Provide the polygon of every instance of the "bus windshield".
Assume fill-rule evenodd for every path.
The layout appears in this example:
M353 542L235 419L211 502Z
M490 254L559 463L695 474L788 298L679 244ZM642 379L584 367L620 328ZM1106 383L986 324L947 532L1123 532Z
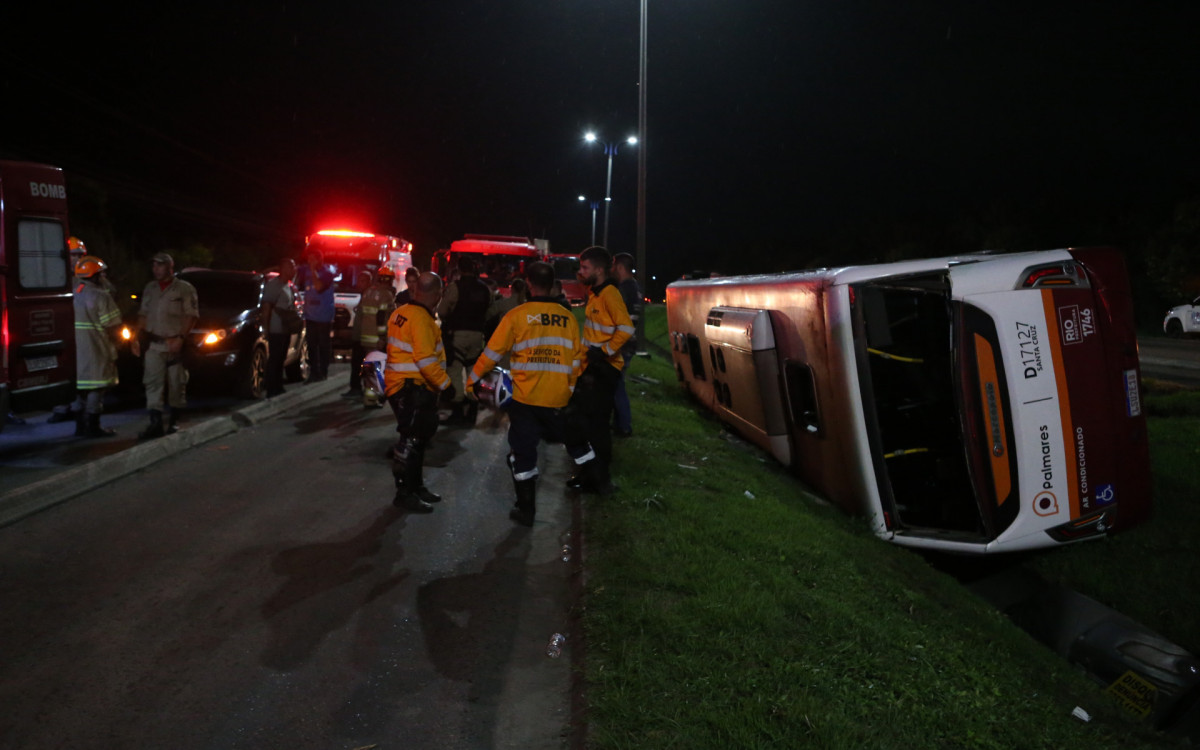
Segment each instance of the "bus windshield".
M864 406L868 421L874 461L881 492L890 498L900 521L905 525L982 535L985 531L970 477L965 440L959 414L953 352L952 315L948 281L944 274L863 284L854 289L857 298L858 356Z

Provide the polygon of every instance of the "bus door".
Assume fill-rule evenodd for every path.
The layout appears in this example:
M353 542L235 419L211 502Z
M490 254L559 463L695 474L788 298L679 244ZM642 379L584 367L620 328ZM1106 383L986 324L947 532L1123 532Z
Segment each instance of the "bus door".
M712 390L715 411L731 421L736 421L744 430L785 465L793 463L785 407L785 396L781 389L779 359L769 310L717 306L709 310L704 331L708 347L707 356L713 379Z
M1 363L6 376L0 387L6 389L11 410L18 412L48 407L71 400L75 377L74 316L72 289L73 277L67 245L67 205L64 179L59 168L23 162L0 162L0 325Z

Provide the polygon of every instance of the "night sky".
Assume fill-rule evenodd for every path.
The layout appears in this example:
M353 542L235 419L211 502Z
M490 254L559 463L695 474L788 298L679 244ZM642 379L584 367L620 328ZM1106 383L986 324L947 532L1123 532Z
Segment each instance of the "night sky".
M402 235L431 251L469 232L546 236L555 251L577 250L590 243L591 213L576 197L603 198L605 161L602 150L581 140L588 128L613 141L637 132L639 5L635 0L429 0L418 2L160 4L150 9L98 3L67 13L63 4L8 2L0 14L0 156L49 162L96 182L167 221L296 239L331 222ZM1200 121L1194 99L1200 67L1200 2L1020 2L802 2L798 0L649 0L647 254L651 273L672 277L693 267L760 270L836 260L836 238L861 227L946 225L998 214L1060 216L1036 241L1047 247L1121 240L1089 219L1139 207L1168 214L1174 202L1199 193ZM614 251L635 250L637 151L623 145L614 159L610 245Z

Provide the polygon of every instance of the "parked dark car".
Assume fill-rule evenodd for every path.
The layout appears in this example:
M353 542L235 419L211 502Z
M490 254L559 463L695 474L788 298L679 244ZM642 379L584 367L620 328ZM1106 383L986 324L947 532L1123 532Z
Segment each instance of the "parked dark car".
M186 269L177 276L196 287L199 304L199 317L184 351L184 363L189 371L191 384L231 388L239 398L260 399L265 393L265 372L268 354L267 340L260 326L262 296L266 282L277 274L243 271L195 269ZM292 336L285 362L285 378L293 381L305 379L308 363L304 331Z

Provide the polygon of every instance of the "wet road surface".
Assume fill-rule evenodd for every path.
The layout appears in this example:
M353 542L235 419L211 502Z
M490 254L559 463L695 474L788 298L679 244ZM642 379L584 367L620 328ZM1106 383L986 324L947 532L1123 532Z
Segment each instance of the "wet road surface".
M512 497L502 419L490 414L473 430L441 430L427 456L426 483L445 498L432 515L410 516L391 508L392 480L384 453L395 435L392 415L331 396L284 417L234 433L0 530L0 704L0 747L346 748L554 748L566 746L569 734L572 582L579 558L563 563L561 547L571 542L572 503L561 488L567 462L560 446L543 449L538 522L531 531L506 519ZM545 644L555 631L569 635L563 658L548 659Z

